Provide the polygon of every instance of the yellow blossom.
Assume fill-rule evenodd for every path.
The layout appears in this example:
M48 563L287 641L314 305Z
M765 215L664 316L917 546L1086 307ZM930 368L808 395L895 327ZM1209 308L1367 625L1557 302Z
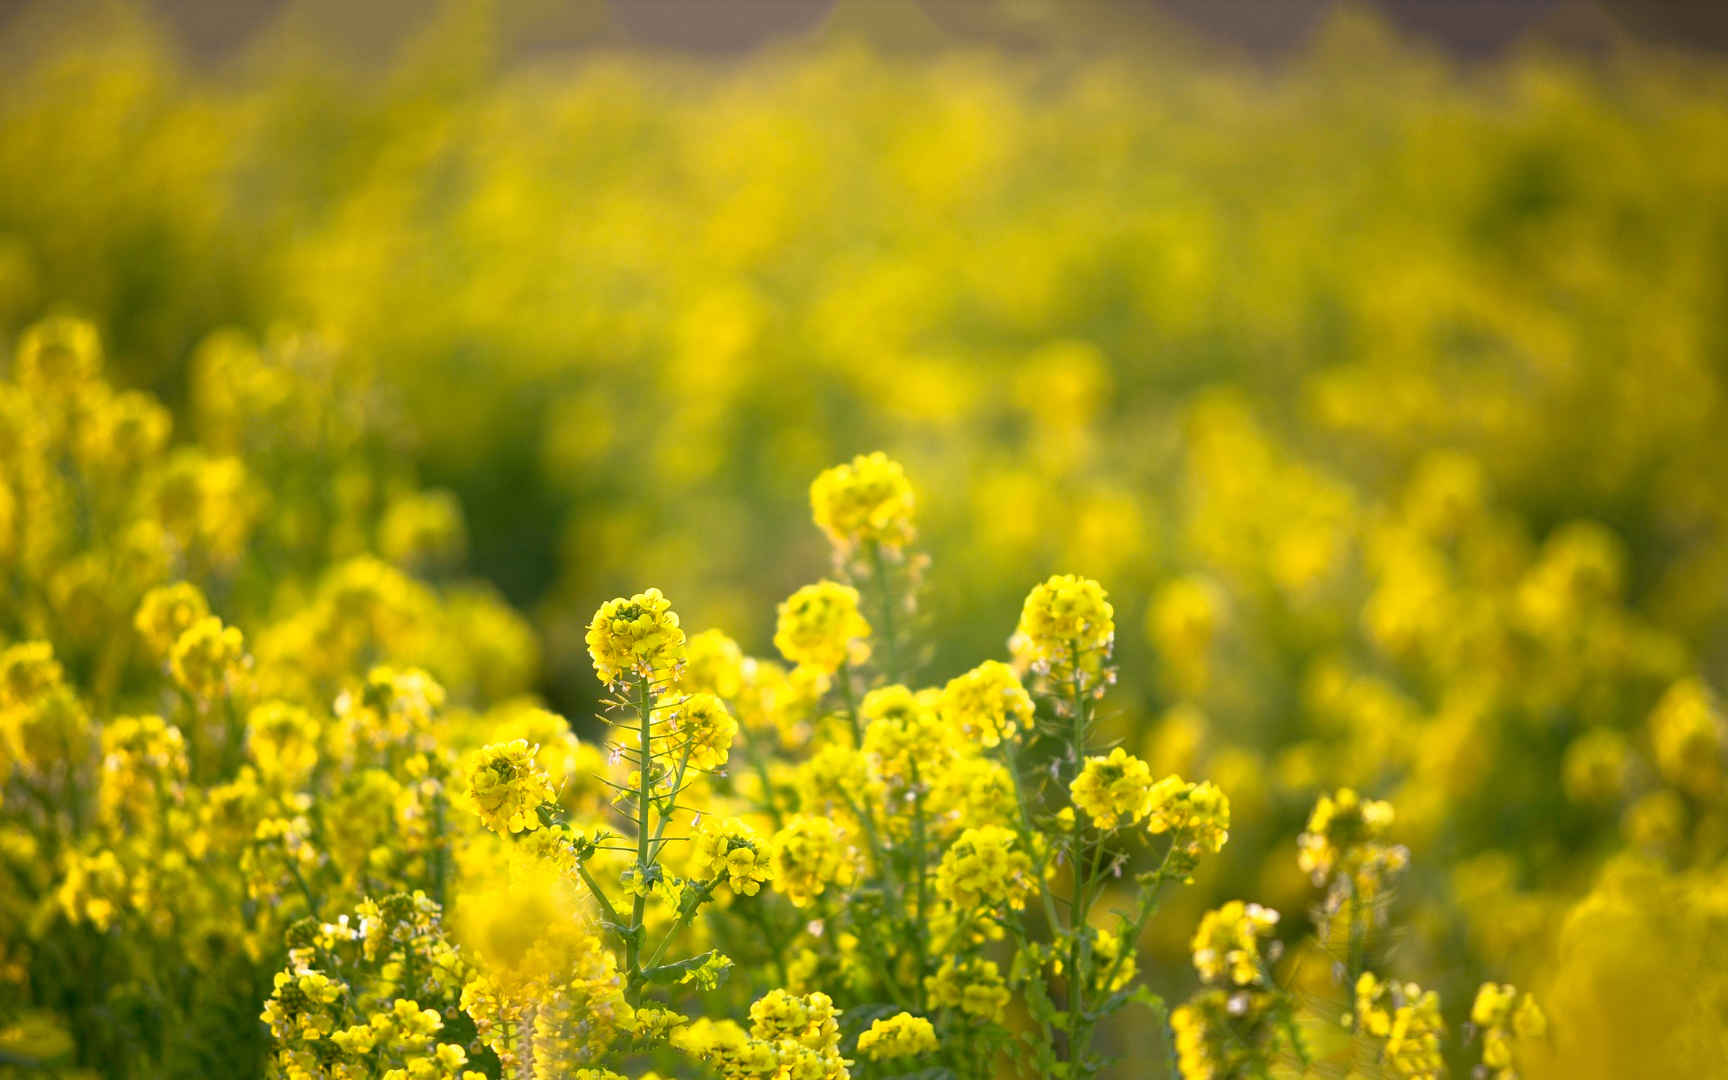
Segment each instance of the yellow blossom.
M1117 746L1108 755L1087 757L1080 772L1070 784L1070 795L1075 806L1087 814L1099 829L1112 829L1123 823L1134 823L1145 817L1152 809L1152 781L1149 765Z
M774 643L787 660L796 665L807 665L828 673L836 672L842 665L861 663L869 657L868 637L872 628L859 612L859 594L854 588L829 581L822 581L801 588L780 605Z
M851 462L830 468L819 475L811 486L810 495L814 521L834 544L848 551L872 543L891 550L899 549L913 539L914 495L901 465L880 452L856 456Z
M686 640L677 615L659 589L651 588L629 598L618 598L607 601L597 610L588 627L586 641L596 674L606 685L616 684L627 674L633 674L657 683L676 680L684 662Z

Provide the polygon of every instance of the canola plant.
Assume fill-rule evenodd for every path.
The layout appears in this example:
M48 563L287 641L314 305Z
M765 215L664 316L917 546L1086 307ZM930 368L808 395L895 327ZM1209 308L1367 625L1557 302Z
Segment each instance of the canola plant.
M1728 117L1720 65L1629 50L1593 64L1530 53L1464 72L1348 19L1277 73L1172 53L1162 65L942 49L915 57L839 41L717 65L611 53L539 69L488 58L481 8L459 7L377 76L344 75L265 52L223 75L186 67L137 23L35 42L0 99L0 835L0 1075L379 1077L1535 1077L1713 1076L1726 1059L1728 844L1728 371L1722 364Z

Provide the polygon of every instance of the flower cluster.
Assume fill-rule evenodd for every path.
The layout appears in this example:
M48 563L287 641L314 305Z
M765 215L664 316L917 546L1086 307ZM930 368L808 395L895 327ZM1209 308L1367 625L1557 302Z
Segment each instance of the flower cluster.
M1692 678L1674 684L1661 698L1649 720L1657 765L1664 776L1678 788L1700 799L1710 799L1721 790L1728 763L1728 723L1716 698L1700 679Z
M1172 838L1171 858L1174 872L1188 875L1203 855L1220 853L1228 839L1231 820L1229 799L1213 782L1190 783L1172 774L1152 785L1147 828L1152 835L1169 834Z
M753 896L771 877L771 865L769 855L753 829L743 821L732 820L718 823L707 822L702 825L693 839L692 874L696 880L722 882L738 895Z
M169 654L170 668L175 682L186 692L195 698L207 700L220 696L244 658L243 639L240 629L224 625L218 617L207 616L192 623L176 640Z
M1071 575L1056 575L1033 589L1025 599L1014 641L1016 658L1041 676L1063 685L1071 681L1092 693L1100 692L1099 682L1106 676L1115 642L1114 608L1102 587L1095 581Z
M972 1080L1008 1071L1095 1078L1097 1030L1128 1008L1162 1009L1139 985L1165 890L1226 869L1205 865L1230 839L1232 806L1221 785L1159 770L1195 765L1179 740L1136 754L1103 739L1099 710L1113 662L1114 611L1097 582L1063 575L1032 588L1013 645L1016 663L989 659L942 682L916 678L914 552L845 566L865 589L824 581L782 604L777 646L794 667L753 657L718 630L689 635L657 589L602 603L586 634L604 710L593 742L530 696L483 699L487 653L453 653L433 624L447 599L410 575L438 562L398 518L399 567L364 554L305 584L300 612L257 623L222 590L185 582L148 587L119 621L140 661L115 660L117 687L99 691L91 655L33 639L0 650L0 712L7 819L0 850L60 950L101 933L150 943L113 972L118 979L181 978L134 967L174 942L231 986L271 985L258 1059L272 1075L360 1080L459 1080L688 1072L692 1059L726 1077L834 1077L924 1066ZM1432 1076L1445 1034L1437 998L1372 973L1377 923L1358 917L1359 899L1384 900L1405 855L1388 840L1391 808L1344 790L1322 798L1300 842L1301 867L1331 889L1317 938L1300 949L1328 953L1361 997L1351 1031L1392 1074ZM1190 944L1203 989L1168 1017L1185 1076L1239 1076L1309 1052L1298 999L1280 979L1276 913L1237 900L1204 914ZM1484 1060L1496 1069L1541 1014L1483 1004ZM1314 703L1387 712L1394 697L1345 678L1316 681ZM460 662L461 692L404 660L402 648ZM100 691L161 710L120 712L88 696ZM885 632L877 638L859 610L868 594ZM855 542L858 555L890 547L883 533ZM29 921L0 899L0 927ZM1324 920L1349 909L1346 935Z
M1365 972L1357 987L1358 1011L1366 1010L1372 1021L1364 1025L1370 1033L1384 1036L1384 1060L1393 1075L1421 1080L1440 1080L1446 1073L1441 1043L1444 1027L1437 994L1431 990L1425 991L1414 983L1386 987ZM1389 1019L1384 1008L1375 1004L1383 994L1389 997L1391 1010Z
M663 721L671 727L672 737L681 747L678 752L687 756L688 766L705 771L716 771L726 766L739 726L722 700L710 693L694 693L674 700L662 699Z
M846 1060L839 1055L838 1015L829 996L822 994L795 995L777 988L750 1005L750 1028L747 1032L729 1021L720 1023L698 1022L680 1037L680 1044L689 1053L715 1067L728 1080L781 1076L826 1080L843 1080L849 1075Z
M1109 755L1088 757L1079 773L1070 785L1070 795L1075 806L1086 813L1099 829L1113 829L1123 823L1138 823L1151 811L1153 803L1153 785L1149 765L1116 746Z
M1206 913L1194 935L1191 948L1194 966L1203 982L1228 986L1248 986L1265 982L1267 975L1267 962L1276 957L1263 948L1263 942L1276 946L1272 935L1279 920L1279 913L1250 902L1233 901Z
M857 850L849 840L845 829L830 817L802 813L793 816L773 837L771 843L770 870L777 889L797 908L809 907L830 885L849 886L855 880Z
M1403 870L1409 858L1405 848L1385 841L1395 816L1390 802L1365 799L1348 787L1320 797L1299 840L1299 865L1318 885L1333 880L1347 884L1355 896L1366 902L1373 899L1392 876Z
M835 466L821 473L811 485L810 498L815 523L835 544L847 549L878 545L888 549L898 549L910 542L914 535L913 522L914 496L902 466L880 452L856 456L851 462Z
M944 854L936 871L934 884L938 895L961 910L1002 905L1021 906L1029 886L1030 858L1026 853L1015 849L1017 838L1013 830L1000 826L989 825L966 829Z
M604 683L613 684L632 673L656 682L675 679L684 664L686 636L670 603L658 589L652 588L631 597L609 600L598 609L587 627L586 643L597 674Z
M859 594L855 588L830 581L824 581L801 588L779 606L774 645L792 664L807 665L831 673L848 663L862 663L870 656L867 641L872 629L859 611Z
M989 749L1031 728L1034 716L1034 704L1011 666L1000 661L990 660L952 679L943 688L939 706L943 722L959 730L965 737L976 740Z
M869 1028L858 1037L857 1047L860 1054L873 1061L887 1061L916 1056L934 1051L938 1045L934 1029L929 1020L900 1011L893 1016L874 1020Z
M1532 1043L1543 1038L1547 1030L1546 1016L1532 996L1508 984L1485 983L1479 989L1469 1017L1482 1037L1481 1062L1494 1080L1518 1080L1518 1045Z

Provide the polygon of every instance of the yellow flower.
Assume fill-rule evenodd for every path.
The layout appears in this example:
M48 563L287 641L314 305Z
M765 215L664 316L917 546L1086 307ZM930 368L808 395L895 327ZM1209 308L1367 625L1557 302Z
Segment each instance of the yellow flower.
M849 551L865 545L876 544L893 551L912 541L914 496L902 466L878 451L823 471L812 484L810 494L814 521L838 548Z
M1034 587L1024 601L1020 621L1012 643L1016 659L1037 673L1060 684L1079 679L1084 688L1096 691L1108 664L1114 642L1114 610L1104 589L1095 581L1071 575L1057 575Z
M1243 990L1229 991L1214 989L1197 994L1170 1014L1179 1075L1185 1080L1225 1080L1229 1078L1270 1075L1277 1039L1276 1027L1272 1022L1272 994Z
M262 778L295 786L309 776L317 762L320 725L304 708L284 702L267 702L254 707L247 715L247 749Z
M77 451L88 469L108 471L110 475L127 475L158 455L167 442L172 423L169 411L147 394L132 391L115 394L91 395L82 429L78 433Z
M540 827L538 807L555 799L555 794L546 775L535 761L535 748L521 738L505 743L488 745L481 750L469 773L468 794L486 828L501 834L531 831Z
M1230 823L1230 804L1226 795L1212 782L1188 783L1178 776L1168 776L1154 784L1151 791L1148 830L1154 835L1170 833L1179 850L1190 859L1220 851L1228 839Z
M1011 995L996 962L974 958L949 956L935 974L925 977L925 986L931 1005L940 1008L954 1008L985 1021L999 1024L1004 1022Z
M170 671L176 683L189 694L198 698L212 698L227 690L231 675L243 660L243 638L239 629L224 625L218 617L207 616L192 623L177 639L170 654Z
M1332 878L1336 871L1349 879L1362 899L1370 899L1390 876L1404 869L1409 857L1405 848L1384 841L1395 815L1389 802L1364 799L1353 790L1346 788L1320 797L1299 840L1298 864L1319 885Z
M1152 808L1152 782L1149 765L1116 746L1109 755L1088 757L1080 772L1070 784L1070 795L1075 806L1087 813L1099 829L1113 829L1124 821L1137 822L1146 816Z
M737 643L720 630L709 629L688 637L687 658L682 685L688 691L710 693L724 700L736 699L743 689L745 657Z
M1358 978L1354 988L1353 1024L1355 1030L1368 1035L1383 1039L1391 1032L1392 1012L1386 1006L1386 986L1372 972L1363 972Z
M1675 683L1662 697L1648 720L1658 768L1670 783L1699 798L1709 798L1721 788L1724 768L1724 751L1728 746L1728 724L1715 697L1701 680L1694 677Z
M792 817L773 837L770 844L770 866L776 889L796 907L807 907L832 884L850 885L856 873L857 852L847 841L843 829L829 817L809 814L799 814Z
M55 657L52 645L44 641L30 641L11 646L0 653L0 706L18 706L30 704L50 690L60 686L63 678L63 667Z
M860 664L869 658L867 640L872 628L859 612L859 593L851 587L825 580L799 589L779 606L774 644L788 661L833 673L844 664Z
M1395 1075L1420 1080L1438 1080L1445 1075L1445 1066L1441 1051L1441 1037L1444 1031L1437 994L1431 990L1424 992L1415 983L1408 983L1396 989L1397 1007L1393 1015L1385 1051L1386 1060Z
M1252 903L1232 901L1205 914L1191 942L1194 966L1203 982L1231 986L1248 986L1261 984L1266 957L1261 943L1270 939L1279 917L1277 912Z
M728 760L731 745L738 732L738 725L722 701L711 693L696 693L663 703L663 717L675 734L674 745L688 748L690 766L700 770L712 771L722 768Z
M1483 1041L1482 1064L1492 1072L1493 1080L1516 1080L1515 1062L1517 1041L1541 1039L1546 1033L1546 1018L1540 1008L1529 994L1520 995L1514 986L1507 984L1484 983L1479 989L1471 1010L1471 1022L1479 1028Z
M859 705L859 713L864 727L863 752L876 778L899 784L911 784L915 770L921 782L927 783L935 778L949 751L948 732L940 723L927 695L914 692L902 685L894 684L871 690Z
M857 1044L858 1053L873 1061L886 1061L933 1052L938 1045L933 1026L928 1019L901 1012L891 1017L875 1019L866 1031L860 1034Z
M104 818L117 824L126 823L139 830L167 824L162 813L163 801L176 802L181 798L188 765L182 732L156 715L111 717L103 727L100 737L103 759L99 798Z
M733 819L719 822L705 821L698 827L694 836L690 875L698 882L725 882L736 894L755 895L763 884L772 878L768 855L760 843L755 830L742 820Z
M668 600L654 587L628 598L615 598L602 604L589 624L586 641L596 674L604 684L613 685L632 673L656 683L676 680L684 663L686 639Z
M1031 727L1034 711L1032 700L1010 665L992 659L947 682L938 706L943 721L986 747L992 747Z
M957 908L964 910L1004 904L1021 907L1028 888L1032 862L1025 852L1015 850L1016 836L1013 830L1001 826L988 825L965 830L943 855L936 874L935 885L938 895Z
M15 355L16 379L20 386L34 393L63 393L80 388L98 377L102 366L102 348L96 328L84 319L56 315L28 327L19 341Z
M395 499L386 511L378 528L378 550L385 558L400 566L413 568L450 566L460 561L466 549L467 537L461 506L454 494L446 491L416 491Z

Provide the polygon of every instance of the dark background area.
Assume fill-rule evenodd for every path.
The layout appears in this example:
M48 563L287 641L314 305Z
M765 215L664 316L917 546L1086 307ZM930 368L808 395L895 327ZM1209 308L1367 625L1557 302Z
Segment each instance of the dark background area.
M1119 43L1124 35L1186 30L1240 52L1273 60L1300 48L1330 11L1341 6L1375 10L1397 29L1423 39L1462 59L1488 59L1532 39L1587 50L1627 36L1653 44L1719 51L1728 46L1728 4L1706 0L1355 0L1347 6L1331 0L609 0L513 0L502 5L515 29L509 48L523 54L572 48L634 46L723 55L744 52L821 28L831 20L884 22L1008 48ZM322 0L151 0L145 4L175 36L192 58L218 64L288 16L326 31L360 55L384 53L440 6L420 0L368 0L359 4ZM0 0L0 26L34 6L64 8L62 1Z

